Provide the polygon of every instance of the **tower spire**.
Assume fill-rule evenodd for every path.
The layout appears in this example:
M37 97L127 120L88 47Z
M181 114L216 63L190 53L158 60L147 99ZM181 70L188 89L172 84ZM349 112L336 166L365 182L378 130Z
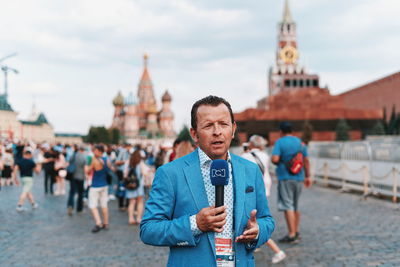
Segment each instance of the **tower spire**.
M150 80L150 78L147 67L148 67L148 59L149 57L147 53L145 53L143 57L144 59L144 68L142 76L141 81L145 81Z
M148 57L149 57L147 53L145 53L143 57L144 59L144 67L147 68L148 62Z
M156 102L154 95L153 86L150 77L148 69L148 55L146 52L143 57L144 59L144 68L142 76L139 83L137 95L138 96L139 112L140 119L139 123L140 125L140 129L146 129L147 113L148 109L150 105L154 104L155 106Z
M285 3L283 16L283 20L284 24L285 22L287 23L291 23L293 22L291 14L289 7L289 3L288 0L285 0Z

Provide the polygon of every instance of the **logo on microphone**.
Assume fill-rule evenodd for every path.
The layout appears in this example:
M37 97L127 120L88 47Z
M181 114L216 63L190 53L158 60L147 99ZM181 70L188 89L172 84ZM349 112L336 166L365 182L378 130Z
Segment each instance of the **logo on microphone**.
M226 170L224 169L212 169L212 174L210 174L214 177L218 177L225 178L226 176Z

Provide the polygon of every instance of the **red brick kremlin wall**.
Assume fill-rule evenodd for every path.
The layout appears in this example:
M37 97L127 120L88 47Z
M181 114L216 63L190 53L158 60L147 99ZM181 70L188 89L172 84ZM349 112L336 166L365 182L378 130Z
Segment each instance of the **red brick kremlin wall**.
M383 107L386 107L387 114L389 118L393 105L397 106L396 107L396 112L400 112L400 72L398 72L378 80L371 82L339 95L343 100L345 106L350 108L361 109L383 109Z
M328 90L321 88L310 88L312 89L295 90L288 92L282 92L274 96L268 98L268 109L247 109L242 112L235 114L235 120L237 121L239 137L241 142L246 142L251 135L256 134L263 136L272 144L279 138L279 123L283 121L288 121L293 124L293 129L296 135L301 136L303 127L306 121L313 126L312 140L319 141L332 141L336 139L336 127L340 119L345 119L351 128L350 135L351 140L359 140L372 129L377 122L384 117L382 109L358 108L346 107L342 96L331 96Z

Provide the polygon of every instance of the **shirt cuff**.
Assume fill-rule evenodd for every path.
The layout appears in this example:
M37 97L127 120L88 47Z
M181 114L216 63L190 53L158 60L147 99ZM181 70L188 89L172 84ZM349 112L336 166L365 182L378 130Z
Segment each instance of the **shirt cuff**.
M203 232L198 228L196 220L196 215L192 215L191 217L190 215L190 223L191 231L194 237L195 236L199 235Z

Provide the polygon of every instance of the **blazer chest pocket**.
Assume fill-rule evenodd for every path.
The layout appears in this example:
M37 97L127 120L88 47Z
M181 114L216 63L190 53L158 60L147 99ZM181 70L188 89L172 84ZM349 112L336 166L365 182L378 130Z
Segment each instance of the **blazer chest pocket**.
M255 188L252 186L246 186L245 199L245 212L247 217L250 218L250 214L253 209L256 209L256 197Z

